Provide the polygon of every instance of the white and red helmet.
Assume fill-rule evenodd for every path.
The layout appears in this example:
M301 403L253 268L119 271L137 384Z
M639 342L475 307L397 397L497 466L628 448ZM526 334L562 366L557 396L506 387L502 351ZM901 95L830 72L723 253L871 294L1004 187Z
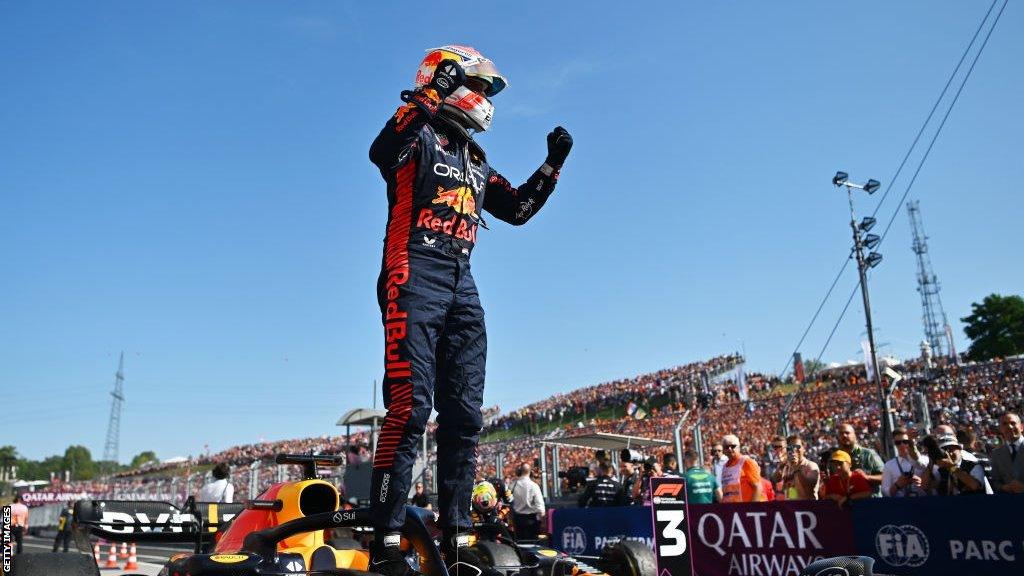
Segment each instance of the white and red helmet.
M442 47L428 50L416 73L415 87L419 88L429 83L437 66L442 60L450 59L459 63L466 73L468 85L461 86L445 99L442 109L461 123L464 127L478 131L485 131L490 127L493 116L494 108L489 98L494 96L507 86L507 80L498 71L492 62L471 46L447 45ZM471 79L475 79L481 84L474 91Z

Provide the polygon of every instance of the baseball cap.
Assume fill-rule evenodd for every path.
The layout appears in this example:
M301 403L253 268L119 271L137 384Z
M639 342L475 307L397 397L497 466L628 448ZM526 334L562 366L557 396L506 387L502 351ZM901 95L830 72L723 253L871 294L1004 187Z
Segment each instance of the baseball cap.
M955 436L951 434L943 434L938 437L937 442L940 448L945 448L949 446L956 446L962 448L962 446Z
M846 451L840 450L835 450L830 457L830 461L836 461L848 463L852 463L851 457Z

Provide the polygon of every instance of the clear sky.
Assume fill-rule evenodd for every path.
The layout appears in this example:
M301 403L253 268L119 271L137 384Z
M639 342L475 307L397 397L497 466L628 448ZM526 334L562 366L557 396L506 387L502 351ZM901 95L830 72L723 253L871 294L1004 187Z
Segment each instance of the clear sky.
M511 83L497 98L493 130L478 137L496 168L519 183L544 160L546 132L561 123L576 140L554 197L526 227L514 228L493 220L474 253L474 272L487 313L490 349L486 403L510 409L564 390L744 349L752 371L779 372L851 246L846 198L829 183L835 170L888 182L990 3L986 1L551 3L270 2L0 1L0 390L3 400L0 440L37 459L79 442L101 456L118 353L126 351L121 459L152 448L163 458L254 441L339 433L333 422L347 409L372 404L372 382L382 375L382 331L374 292L387 210L383 182L366 157L369 144L408 88L425 49L448 43L472 44L493 59ZM1024 205L1019 189L1024 103L1024 11L1011 2L915 185L945 306L961 349L967 345L958 319L986 294L1024 292L1020 229ZM897 356L916 355L923 332L907 216L899 213L870 282L879 340ZM823 359L836 362L859 357L863 312L857 299ZM801 351L815 357L856 279L849 269ZM907 170L879 214L887 220L912 171ZM880 194L856 199L861 214L873 210Z

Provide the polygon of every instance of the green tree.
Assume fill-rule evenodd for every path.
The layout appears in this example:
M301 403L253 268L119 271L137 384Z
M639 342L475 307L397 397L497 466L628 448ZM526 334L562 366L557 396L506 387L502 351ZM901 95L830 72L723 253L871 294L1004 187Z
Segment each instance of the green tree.
M96 473L96 464L92 461L91 453L86 447L78 445L72 445L66 449L63 460L63 469L70 471L72 480L88 480L93 478Z
M150 462L158 462L158 459L154 451L144 451L135 456L131 461L129 468L134 469Z
M6 478L9 479L13 478L12 472L12 468L16 466L19 460L16 448L13 446L8 445L0 447L0 479Z
M805 374L808 379L812 378L816 373L828 367L826 364L816 359L809 358L803 360L804 366Z
M972 342L967 355L970 360L985 360L996 357L1006 357L1024 352L1024 298L1014 295L1005 297L997 294L990 294L980 303L972 303L972 314L960 320L965 323L964 332Z

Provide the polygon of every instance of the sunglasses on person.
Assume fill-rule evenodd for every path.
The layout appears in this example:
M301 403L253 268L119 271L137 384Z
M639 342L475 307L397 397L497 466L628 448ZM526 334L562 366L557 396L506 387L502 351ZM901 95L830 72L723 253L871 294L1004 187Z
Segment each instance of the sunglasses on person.
M901 440L894 440L894 444L899 445L909 445L913 443L908 439L903 439Z
M803 445L799 444L791 444L786 446L788 452L796 452L803 449Z
M727 450L731 450L737 448L737 445L730 444L727 444L723 445L723 448Z
M948 447L943 447L942 450L947 453L954 453L960 451L960 447L958 446L946 446Z
M778 450L782 450L786 448L786 445L778 444L773 444L772 447L773 449Z

